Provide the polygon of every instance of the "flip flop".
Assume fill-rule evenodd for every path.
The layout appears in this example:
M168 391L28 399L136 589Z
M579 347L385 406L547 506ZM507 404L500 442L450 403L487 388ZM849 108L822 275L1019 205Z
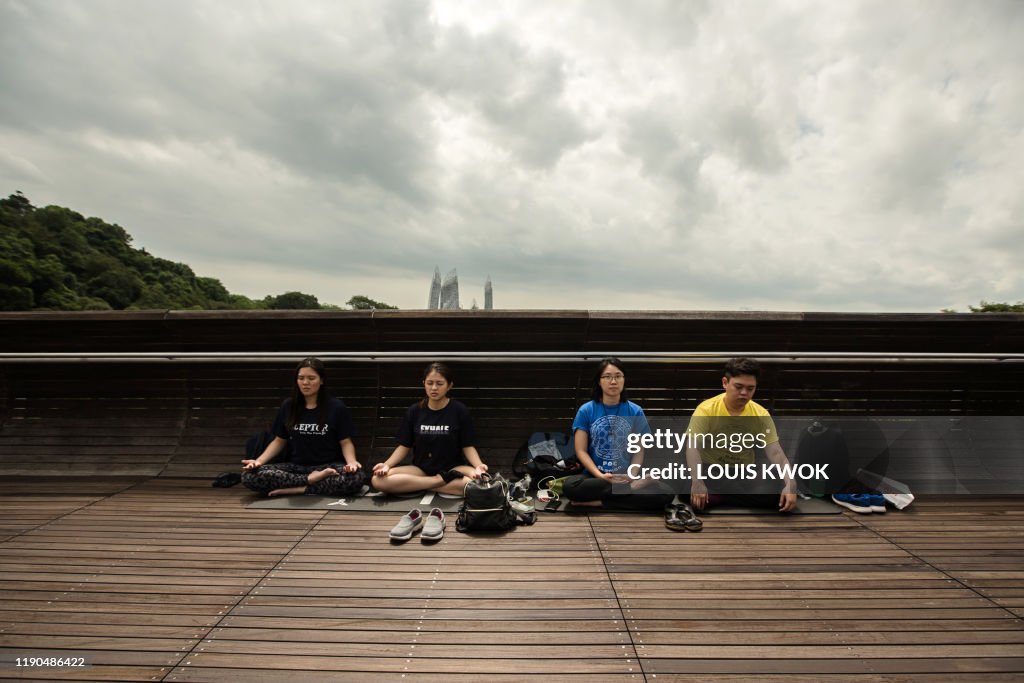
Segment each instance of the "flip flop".
M702 530L703 526L703 522L696 515L692 507L688 504L684 503L677 504L678 516L683 521L684 525L688 531L697 532Z
M674 531L685 531L698 532L702 530L703 524L701 520L697 518L692 508L687 504L680 503L666 506L665 511L665 523L666 527Z

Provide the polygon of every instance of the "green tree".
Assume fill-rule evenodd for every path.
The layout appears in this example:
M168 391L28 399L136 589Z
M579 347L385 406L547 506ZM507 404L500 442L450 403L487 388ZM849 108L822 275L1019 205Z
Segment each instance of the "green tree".
M58 310L75 310L79 308L77 291L78 287L77 278L71 273L64 269L63 265L55 255L49 254L44 258L32 261L32 287L37 305Z
M374 300L362 295L355 295L349 299L346 303L352 310L372 310L376 309L385 310L397 310L398 307Z
M0 310L14 311L29 310L33 308L34 302L33 292L30 288L14 286L0 283Z
M211 302L226 303L230 300L230 293L219 280L213 278L203 277L197 277L196 282L197 286L202 295Z
M971 312L978 313L1001 312L1024 312L1024 302L1019 302L1015 304L982 301L978 307L973 306L969 306Z
M228 300L224 307L231 310L244 310L265 309L266 307L263 301L259 301L253 300L243 295L235 294L230 294Z
M129 308L139 310L157 310L172 309L176 308L176 299L164 289L163 285L156 283L147 286L141 296L133 302Z
M267 308L274 309L303 310L313 310L321 308L316 296L296 291L287 292L275 297L269 296L264 300L267 304Z
M104 272L90 279L86 284L86 290L88 295L108 302L113 309L124 309L131 305L143 292L143 281L134 273L122 267Z
M34 209L29 200L25 197L21 191L17 191L5 199L0 199L0 207L7 210L16 215L29 215Z
M27 310L32 308L34 304L34 294L31 288L32 278L27 268L20 264L6 259L0 259L0 310Z
M329 305L321 305L314 296L296 291L257 300L233 294L217 279L197 276L188 265L153 256L145 250L132 248L132 237L125 229L97 218L87 218L70 209L53 205L36 209L20 191L0 201L0 310L25 310L36 308L64 310L153 309L251 309L274 308L304 309L335 308Z

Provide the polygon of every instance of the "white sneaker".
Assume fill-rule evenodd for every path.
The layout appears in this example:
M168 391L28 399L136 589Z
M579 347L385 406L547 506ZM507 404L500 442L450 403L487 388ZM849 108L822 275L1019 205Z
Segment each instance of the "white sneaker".
M533 498L529 496L525 496L516 499L510 500L510 507L518 514L522 516L528 515L535 512L535 508Z

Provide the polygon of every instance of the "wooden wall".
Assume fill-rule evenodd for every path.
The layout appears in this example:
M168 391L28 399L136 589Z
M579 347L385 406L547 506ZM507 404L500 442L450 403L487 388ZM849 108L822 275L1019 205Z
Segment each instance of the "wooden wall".
M351 407L359 432L357 448L364 465L384 459L394 446L394 434L404 409L421 396L421 370L433 356L448 352L562 352L597 355L633 352L708 354L792 353L797 359L767 359L757 399L779 415L1024 415L1024 399L1020 391L1024 363L960 361L806 359L803 353L873 353L1024 354L1024 315L939 315L537 311L413 312L187 312L0 314L0 369L0 474L211 476L236 467L246 435L267 428L290 386L295 362L306 354L335 352L405 352L420 358L404 362L329 361L329 385ZM531 431L568 431L576 408L589 397L594 361L520 362L507 358L499 363L480 360L452 363L457 379L454 395L471 407L486 460L503 466ZM700 401L720 390L720 362L695 358L627 363L629 393L651 417L687 416ZM27 353L97 353L228 353L234 358L220 362L18 362ZM278 362L237 361L249 353L292 353Z

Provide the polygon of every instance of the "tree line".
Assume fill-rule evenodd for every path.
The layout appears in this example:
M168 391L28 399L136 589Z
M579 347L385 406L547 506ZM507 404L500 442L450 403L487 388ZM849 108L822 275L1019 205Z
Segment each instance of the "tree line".
M230 293L218 279L197 276L189 266L151 255L145 250L131 247L132 237L121 227L94 217L86 218L71 209L57 206L36 207L19 191L0 201L0 311L53 310L197 309L204 310L289 309L340 309L333 305L319 302L316 296L297 291L256 299ZM969 309L975 313L1004 312L1024 312L1024 302L1009 303L983 301ZM345 303L351 309L393 309L397 307L356 294Z
M216 278L197 276L189 266L154 256L145 250L132 248L132 237L121 227L94 217L86 218L71 209L57 206L36 207L19 191L0 201L0 310L12 311L45 310L79 311L84 310L187 309L214 310L275 309L339 309L333 305L320 303L315 295L294 291L254 300L231 292ZM389 309L398 308L357 294L346 303L352 309Z

